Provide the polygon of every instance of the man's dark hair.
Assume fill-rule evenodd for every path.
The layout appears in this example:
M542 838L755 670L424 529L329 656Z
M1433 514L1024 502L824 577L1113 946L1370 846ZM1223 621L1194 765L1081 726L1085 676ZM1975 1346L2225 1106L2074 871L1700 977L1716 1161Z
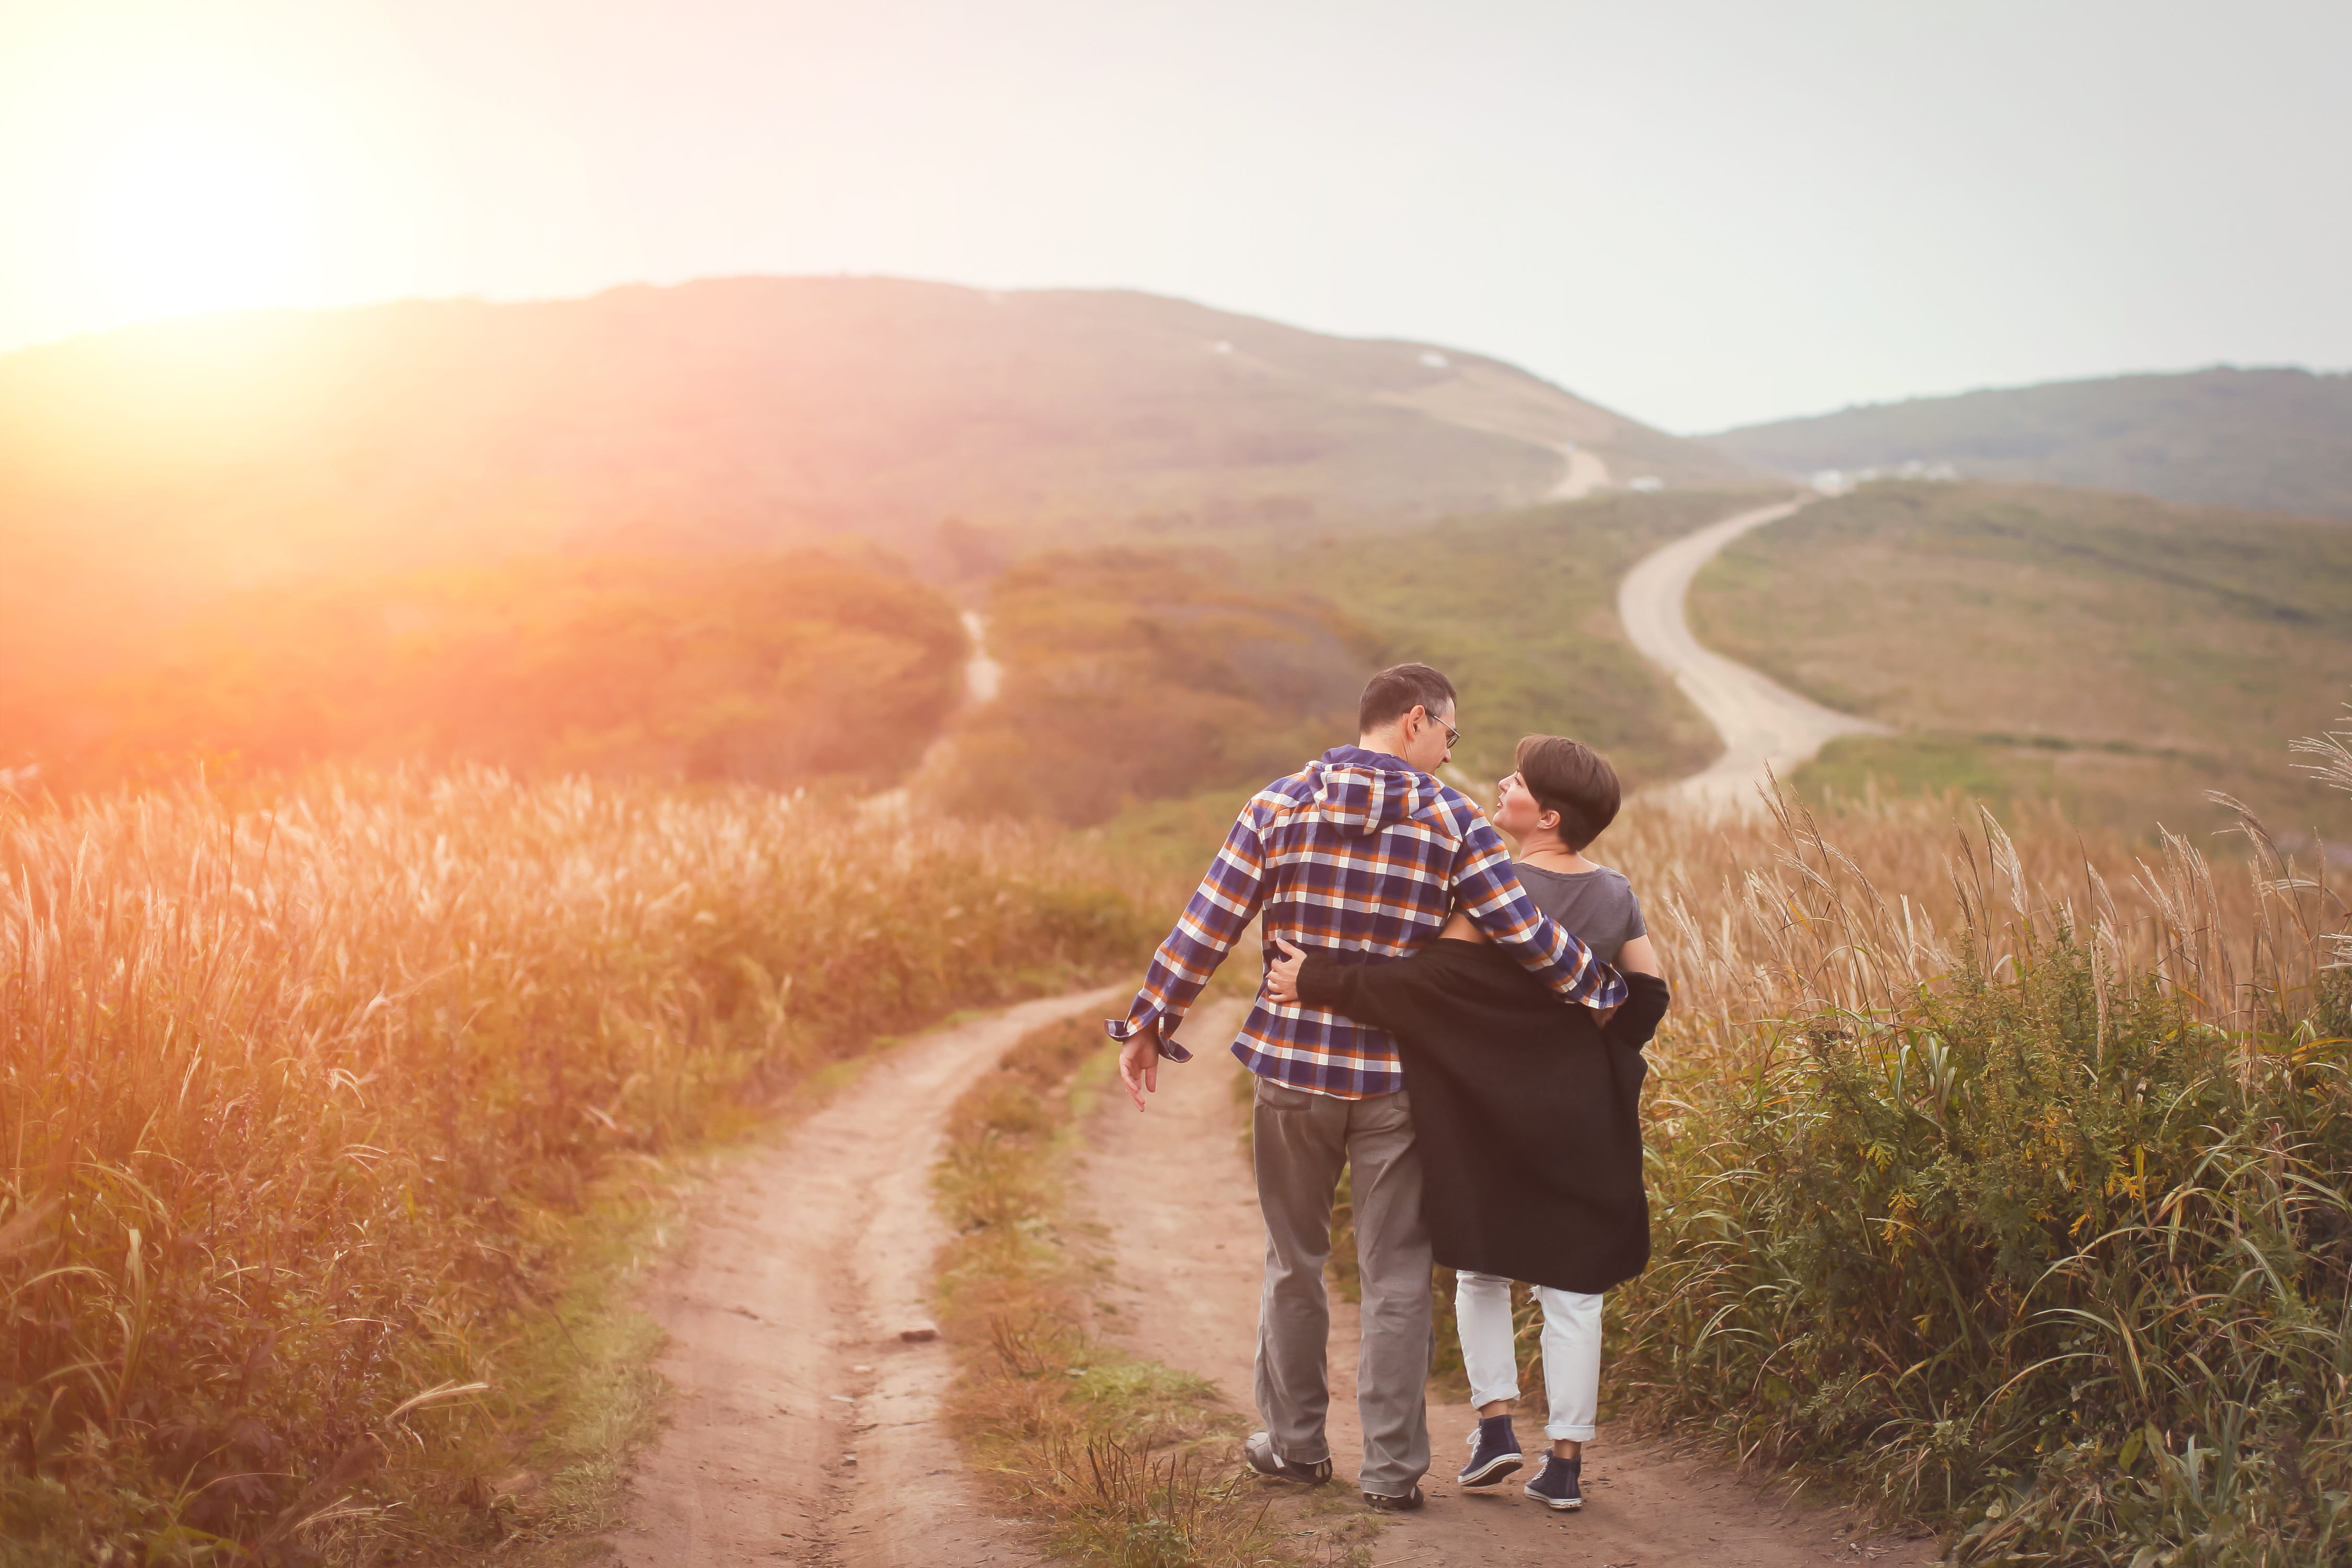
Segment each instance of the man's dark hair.
M1607 758L1580 742L1559 736L1530 735L1521 738L1515 753L1515 767L1521 782L1541 808L1560 814L1560 838L1572 850L1580 852L1612 824L1621 806L1621 784Z
M1363 690L1359 708L1359 734L1364 734L1394 722L1419 705L1433 718L1450 710L1457 700L1454 689L1446 677L1430 667L1416 662L1391 667L1373 676Z

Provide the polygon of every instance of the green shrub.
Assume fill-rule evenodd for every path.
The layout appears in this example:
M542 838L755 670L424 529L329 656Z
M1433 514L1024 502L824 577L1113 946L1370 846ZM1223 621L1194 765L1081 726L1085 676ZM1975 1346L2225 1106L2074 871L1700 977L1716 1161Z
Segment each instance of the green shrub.
M2156 972L2126 973L2107 942L2030 925L1997 963L1970 955L1954 973L1883 1008L1830 1008L1766 1029L1744 1071L1678 1078L1658 1103L1651 1141L1657 1259L1612 1300L1615 1378L1656 1417L1716 1433L1747 1455L1818 1464L1893 1511L1925 1519L1950 1533L1961 1562L2316 1563L2352 1548L2352 971L2324 970L2237 1009L2254 1027L2220 1027L2211 1001Z

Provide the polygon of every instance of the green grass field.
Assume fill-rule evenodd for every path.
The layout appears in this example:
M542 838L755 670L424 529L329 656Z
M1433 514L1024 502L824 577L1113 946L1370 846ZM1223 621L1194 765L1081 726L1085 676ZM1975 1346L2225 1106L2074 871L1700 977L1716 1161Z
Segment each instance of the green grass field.
M2341 796L2298 783L2286 756L2286 739L2329 726L2352 693L2352 527L2053 487L1887 483L1821 503L1737 543L1701 574L1691 595L1692 626L1705 642L1828 704L1888 722L1897 736L1837 742L1797 780L1807 790L1957 789L1998 801L2049 795L2080 821L2202 832L2223 825L2206 791L2238 794L2281 832L2352 830Z

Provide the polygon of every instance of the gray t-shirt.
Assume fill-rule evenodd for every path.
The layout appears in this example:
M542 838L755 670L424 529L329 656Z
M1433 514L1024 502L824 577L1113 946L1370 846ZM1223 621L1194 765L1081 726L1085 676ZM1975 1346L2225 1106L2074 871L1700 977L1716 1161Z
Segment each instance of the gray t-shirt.
M1514 868L1533 902L1556 922L1582 940L1603 963L1614 964L1624 943L1647 932L1641 908L1626 877L1614 869L1599 866L1582 873L1561 873L1515 861Z

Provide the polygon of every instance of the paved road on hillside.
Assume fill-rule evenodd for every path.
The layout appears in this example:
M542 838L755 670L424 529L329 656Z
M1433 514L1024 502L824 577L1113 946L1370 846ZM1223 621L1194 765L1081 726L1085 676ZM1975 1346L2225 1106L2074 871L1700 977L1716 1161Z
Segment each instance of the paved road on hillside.
M1839 735L1890 733L1885 726L1822 706L1785 689L1762 674L1706 647L1693 635L1685 614L1687 591L1699 570L1734 539L1794 514L1801 502L1793 501L1739 512L1667 544L1637 563L1620 585L1619 614L1633 647L1663 668L1722 735L1727 750L1713 764L1661 793L1714 811L1752 811L1761 808L1757 788L1773 773L1784 778Z

